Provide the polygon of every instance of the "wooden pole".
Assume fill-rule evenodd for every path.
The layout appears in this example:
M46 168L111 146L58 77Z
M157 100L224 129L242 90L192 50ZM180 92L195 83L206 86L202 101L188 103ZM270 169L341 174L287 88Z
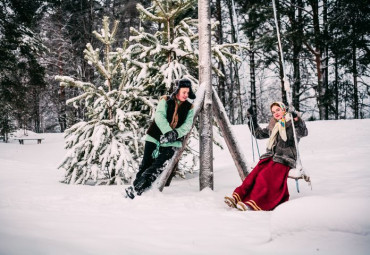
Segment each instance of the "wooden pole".
M242 182L248 174L250 169L244 156L232 130L230 122L228 118L225 110L217 93L213 87L213 112L215 116L223 134L226 143L238 172Z
M210 10L210 5L209 0L198 0L198 9L199 31L199 84L205 88L205 95L203 107L200 117L200 172L199 176L200 184L200 190L206 188L210 188L213 190L213 133L213 127L212 123L213 119L212 114L212 95L211 72L211 33Z

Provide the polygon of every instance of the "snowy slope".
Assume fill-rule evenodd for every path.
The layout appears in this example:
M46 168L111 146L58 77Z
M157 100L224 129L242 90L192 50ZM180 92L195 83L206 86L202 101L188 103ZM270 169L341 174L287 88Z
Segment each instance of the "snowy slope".
M42 144L30 141L20 146L15 140L9 144L0 143L0 254L368 254L370 247L370 142L370 120L366 120L324 121L308 122L309 136L301 140L300 146L303 165L310 172L313 183L312 191L304 182L300 182L301 194L296 192L294 180L289 180L291 200L270 212L242 212L228 208L223 204L223 196L230 193L241 182L232 160L227 150L214 149L214 169L215 189L199 192L199 182L196 174L185 180L174 180L170 188L165 188L163 193L153 190L133 201L122 198L123 186L103 186L97 187L60 184L63 174L57 167L64 155L62 134L46 134ZM233 126L248 160L252 159L249 129L245 126ZM260 150L264 151L266 140L259 142Z

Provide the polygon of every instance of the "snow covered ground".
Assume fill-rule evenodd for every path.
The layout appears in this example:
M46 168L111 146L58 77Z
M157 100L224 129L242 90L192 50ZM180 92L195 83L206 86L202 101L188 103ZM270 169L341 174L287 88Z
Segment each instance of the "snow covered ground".
M0 254L235 254L370 254L370 119L364 120L326 121L308 122L309 136L301 140L300 146L303 165L310 172L313 184L312 192L305 182L300 182L301 193L296 192L294 180L289 180L291 199L271 212L242 212L225 207L223 196L230 193L241 182L228 150L215 149L214 172L215 186L214 191L206 190L199 192L199 182L196 174L185 180L175 179L171 186L162 192L152 190L135 200L127 200L122 197L123 186L84 186L66 185L59 182L64 173L56 168L64 156L62 134L43 134L44 140L41 144L26 140L24 146L13 140L10 144L0 143ZM234 129L247 158L252 160L250 134L247 126L235 126ZM260 142L260 149L264 151L266 140Z

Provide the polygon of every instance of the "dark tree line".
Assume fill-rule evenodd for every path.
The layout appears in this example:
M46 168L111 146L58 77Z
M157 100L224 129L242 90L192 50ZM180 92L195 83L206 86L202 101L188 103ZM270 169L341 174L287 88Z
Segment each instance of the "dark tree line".
M358 0L352 1L304 0L276 1L278 22L280 30L284 55L292 90L293 104L296 109L307 112L314 118L324 119L359 118L369 117L369 63L370 59L369 50L370 30L368 25L370 20L370 2ZM272 1L266 0L236 0L239 7L239 14L244 20L241 25L250 45L249 61L251 69L271 68L280 80L281 95L280 99L286 103L285 93L283 89L282 64L277 43L272 5ZM258 106L254 94L256 84L251 71L251 105ZM314 102L315 108L311 108Z
M130 27L143 27L154 32L160 29L156 23L140 23L136 3L147 5L151 1L127 0L32 0L1 0L0 6L0 131L2 136L16 128L30 129L39 132L61 132L85 117L83 107L74 108L66 105L67 100L82 93L76 89L64 89L54 79L54 75L69 75L83 81L93 81L99 78L87 63L83 56L83 50L87 43L94 44L92 31L97 29L104 15L120 21L120 32L117 36L120 41L130 36ZM280 1L276 0L278 23L280 30L286 68L292 89L293 104L296 109L305 113L307 118L317 119L366 118L370 116L369 95L369 76L370 48L369 44L370 2L361 0L346 1L342 0L298 0ZM252 105L262 117L267 118L268 112L268 105L273 99L287 101L283 87L282 60L278 49L272 4L271 0L211 0L211 13L214 20L218 22L217 30L212 39L220 43L245 43L249 49L236 52L242 59L241 63L218 64L218 69L225 73L223 77L214 77L213 83L232 123L245 123L247 106ZM197 12L185 14L197 18Z
M42 1L26 1L4 0L0 2L0 111L0 128L1 134L6 136L7 132L13 128L15 119L20 127L24 127L28 125L35 131L40 132L40 110L38 106L41 100L40 95L41 91L45 88L46 84L44 79L45 75L45 68L39 63L38 56L44 50L40 38L36 32L38 24L45 10L42 5Z

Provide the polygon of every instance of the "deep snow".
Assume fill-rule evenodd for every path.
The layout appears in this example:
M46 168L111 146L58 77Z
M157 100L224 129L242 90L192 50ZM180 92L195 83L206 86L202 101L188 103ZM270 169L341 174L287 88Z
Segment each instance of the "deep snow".
M163 193L153 189L135 200L124 199L122 193L124 186L86 186L66 185L59 182L64 173L56 168L65 154L62 134L42 134L45 139L41 144L27 140L23 146L14 141L8 144L0 143L0 254L279 254L368 254L370 250L370 120L326 121L307 122L309 136L301 140L300 147L303 165L311 174L313 190L300 180L301 194L296 192L294 180L289 180L291 199L271 212L241 212L227 207L223 201L224 195L230 195L235 187L241 182L228 150L214 149L214 191L208 190L199 191L199 181L196 173L185 180L175 179L169 188L165 188ZM252 160L249 129L245 126L233 126L234 130L245 153L247 159ZM259 150L264 151L266 140L261 140Z

